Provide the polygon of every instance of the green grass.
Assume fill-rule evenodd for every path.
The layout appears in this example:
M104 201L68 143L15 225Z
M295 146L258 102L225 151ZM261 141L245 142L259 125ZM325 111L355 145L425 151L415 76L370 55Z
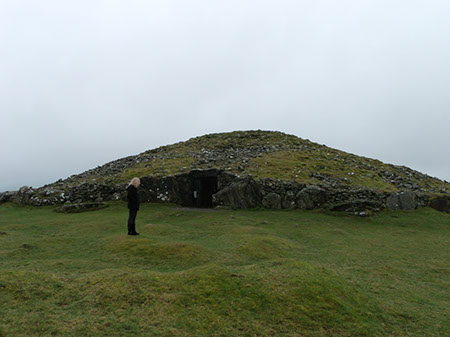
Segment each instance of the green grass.
M138 214L137 225L140 237L126 236L127 209L123 203L111 203L111 207L95 212L72 214L59 214L51 207L33 208L6 204L0 205L0 336L335 336L449 336L449 262L450 215L429 209L406 212L383 212L371 218L350 217L342 214L299 211L239 210L208 211L184 209L171 205L144 204Z
M338 151L330 149L321 151L317 149L313 152L315 153L282 151L272 153L252 160L251 163L250 173L257 178L273 178L309 184L314 183L316 184L321 182L310 175L314 173L326 176L336 178L349 185L361 186L378 190L389 191L394 191L395 187L390 183L378 176L374 171L357 166L350 160L357 157L339 152L341 160L331 160L331 157L338 154ZM377 166L381 169L385 168L386 164L379 163ZM363 160L360 157L359 161Z

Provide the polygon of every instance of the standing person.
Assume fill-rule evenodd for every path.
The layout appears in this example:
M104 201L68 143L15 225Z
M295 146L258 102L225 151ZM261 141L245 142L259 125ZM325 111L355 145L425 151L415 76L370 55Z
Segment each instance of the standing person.
M128 235L141 235L136 232L135 226L135 221L137 213L139 209L140 201L137 187L138 188L140 184L140 179L136 177L131 180L131 181L127 189L127 198L129 211L128 226Z

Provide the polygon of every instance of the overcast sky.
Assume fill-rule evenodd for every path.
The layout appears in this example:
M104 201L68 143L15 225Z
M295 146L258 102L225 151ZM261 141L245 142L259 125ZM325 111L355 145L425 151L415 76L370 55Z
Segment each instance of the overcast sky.
M167 0L78 0L74 1L46 0L0 0L0 191L16 189L24 185L38 187L128 155L209 133L256 129L281 131L345 151L399 165L404 165L442 179L450 180L450 0L229 0L225 1Z

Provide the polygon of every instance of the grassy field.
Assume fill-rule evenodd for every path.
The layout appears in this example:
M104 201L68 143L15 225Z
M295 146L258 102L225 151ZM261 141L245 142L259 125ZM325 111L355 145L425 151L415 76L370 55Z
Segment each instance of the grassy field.
M35 208L6 204L0 205L0 336L370 336L449 336L449 262L450 215L426 209L408 212L384 212L370 218L357 218L339 214L301 211L237 210L201 210L183 209L173 205L144 204L138 214L137 225L140 237L126 236L127 209L123 203L111 203L109 208L94 212L75 214L56 214L51 207Z

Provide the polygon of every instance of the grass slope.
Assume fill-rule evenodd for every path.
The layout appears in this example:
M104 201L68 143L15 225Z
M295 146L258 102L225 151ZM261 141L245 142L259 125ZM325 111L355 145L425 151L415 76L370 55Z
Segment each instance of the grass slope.
M181 209L171 205L144 204L138 216L137 227L142 236L131 237L125 236L127 211L123 203L112 203L110 207L97 212L74 214L56 214L51 207L31 208L6 204L0 205L0 336L336 336L448 336L449 281L449 261L448 248L450 215L427 209L410 212L384 212L372 218L355 218L342 215L312 212L255 210L249 211L212 211Z

